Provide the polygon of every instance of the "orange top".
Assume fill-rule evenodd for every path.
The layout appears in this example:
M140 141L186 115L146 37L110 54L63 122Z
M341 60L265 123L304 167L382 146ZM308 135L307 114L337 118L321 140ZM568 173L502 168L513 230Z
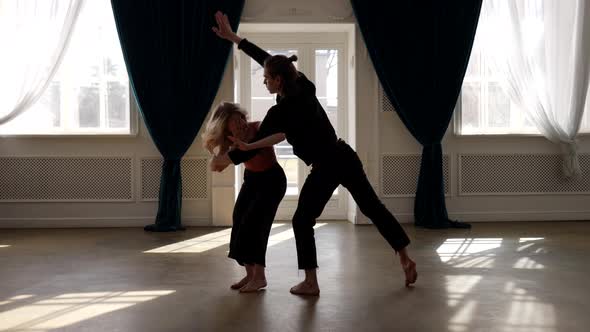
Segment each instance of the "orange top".
M259 152L252 158L244 163L246 169L253 172L259 172L267 170L273 166L277 161L273 146L269 147L261 148ZM258 130L261 122L249 122L248 125L248 131L254 131L254 135Z

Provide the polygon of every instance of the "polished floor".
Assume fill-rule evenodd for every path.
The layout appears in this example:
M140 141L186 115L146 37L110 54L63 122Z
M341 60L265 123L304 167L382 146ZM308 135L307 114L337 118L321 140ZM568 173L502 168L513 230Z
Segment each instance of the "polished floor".
M98 229L0 230L0 331L298 331L498 331L515 332L590 331L590 259L590 222L479 223L471 230L426 230L404 225L413 241L410 252L418 264L419 278L415 288L406 289L403 284L403 275L396 258L373 226L355 226L345 222L318 224L316 232L319 253L321 297L308 298L291 295L287 290L304 276L297 271L294 242L290 224L274 224L267 257L267 290L253 294L240 294L229 289L229 284L242 277L242 270L226 257L229 228L193 228L183 232L158 234L147 233L139 229Z

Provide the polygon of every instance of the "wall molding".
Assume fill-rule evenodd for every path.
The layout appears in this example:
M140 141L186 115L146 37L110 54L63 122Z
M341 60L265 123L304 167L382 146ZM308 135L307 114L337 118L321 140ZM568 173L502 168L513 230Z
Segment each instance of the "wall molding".
M134 227L142 228L148 224L154 223L156 216L134 217L122 217L74 218L70 217L66 218L0 218L0 229L13 228L111 228ZM182 224L185 226L211 226L211 219L207 217L199 216L182 217Z
M508 223L512 222L561 221L565 222L570 221L590 221L590 210L574 211L551 210L549 211L493 211L471 212L458 212L448 211L450 219L472 223L489 222L503 222ZM414 219L413 213L397 213L393 209L392 212L400 223L413 223Z

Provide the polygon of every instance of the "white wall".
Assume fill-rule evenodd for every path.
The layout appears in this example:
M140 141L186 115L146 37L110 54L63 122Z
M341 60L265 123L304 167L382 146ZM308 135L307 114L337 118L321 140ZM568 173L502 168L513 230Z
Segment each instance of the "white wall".
M154 222L157 209L157 202L142 200L140 196L141 186L141 159L160 156L141 118L137 136L121 137L60 137L56 138L40 137L0 137L0 157L14 157L77 156L87 157L130 156L132 160L134 197L128 202L12 202L0 201L0 227L90 227L113 226L142 226ZM182 213L183 225L210 225L212 212L211 192L206 199L188 200L183 201ZM233 100L233 83L231 79L231 70L227 70L213 106L224 100ZM184 157L205 157L209 155L201 147L201 140L198 136ZM215 183L216 176L207 175L213 179L207 181ZM79 186L86 186L85 182ZM232 65L231 60L227 66Z
M471 196L459 195L458 183L459 179L458 154L488 154L492 155L509 154L559 154L559 148L542 137L465 137L453 135L453 124L452 122L443 141L443 153L448 154L451 160L450 179L450 193L447 197L447 206L450 217L466 221L503 221L526 220L590 220L590 194L539 194L491 195ZM396 154L409 153L421 153L421 147L407 131L395 113L380 113L379 140L380 152ZM398 214L401 220L408 221L412 220L413 208L413 198L385 198L386 205ZM590 152L590 136L584 135L579 138L579 151L581 155ZM538 168L531 168L531 173L542 169L544 165L538 165ZM510 173L510 169L505 169L506 173Z
M450 156L451 163L450 182L451 188L447 203L450 216L467 221L509 220L551 220L590 219L590 195L559 195L459 196L457 188L458 179L457 156L463 153L557 153L556 148L541 137L455 137L451 125L443 142L443 151ZM349 121L349 132L356 132L355 147L376 190L380 192L380 166L382 154L421 153L421 148L409 134L394 113L379 112L377 79L358 28L356 34L356 117ZM0 203L0 227L87 226L142 226L153 221L157 208L156 202L139 201L136 196L131 202L72 203ZM138 161L141 157L159 156L144 126L140 125L138 137L121 138L0 138L0 156L106 156L117 155L134 156L134 187L138 186ZM301 0L295 3L285 0L248 0L243 15L243 22L335 23L354 22L349 0L325 0L321 1ZM211 189L207 199L183 201L183 223L189 225L228 224L233 204L233 186L235 178L231 168L222 173L211 175ZM384 198L384 202L402 222L412 221L413 198ZM233 100L233 71L229 67L226 71L222 84L214 105L221 100ZM186 156L206 156L197 139ZM590 153L590 137L583 136L579 143L581 153ZM360 216L357 221L362 223L367 220Z
M590 220L590 210L587 205L590 201L590 194L546 194L480 195L476 196L460 195L458 186L460 173L458 157L461 154L488 154L492 155L511 154L527 154L554 155L559 154L559 148L542 137L473 137L457 136L453 134L453 124L452 122L443 140L443 153L448 154L450 158L450 192L447 196L447 206L450 217L466 221L504 221L527 220ZM379 114L379 149L381 154L406 154L421 153L421 147L407 131L395 113L383 112ZM413 197L406 198L383 198L386 205L391 209L404 221L411 221L413 213ZM579 138L579 151L581 155L590 152L590 136L584 135ZM538 173L545 165L539 165L529 171ZM506 169L506 173L510 173L511 169Z
M554 220L590 220L590 194L538 194L488 195L472 196L460 195L458 186L460 173L458 159L460 154L560 154L559 148L541 137L524 137L520 136L502 137L463 137L455 135L452 122L443 141L443 153L448 154L450 162L449 182L450 191L447 197L447 206L450 217L468 221ZM356 36L356 116L355 121L349 121L356 131L356 149L375 188L380 194L381 158L383 154L421 154L421 147L405 128L395 113L379 111L378 82L368 55L360 32L357 27ZM244 22L355 22L349 0L311 1L299 1L296 5L289 1L273 1L257 0L247 2L244 12ZM412 222L414 197L386 197L381 195L383 201L401 221ZM579 139L579 154L590 154L590 135L582 135ZM366 222L366 218L360 215L358 222ZM539 165L538 170L542 169L545 165Z

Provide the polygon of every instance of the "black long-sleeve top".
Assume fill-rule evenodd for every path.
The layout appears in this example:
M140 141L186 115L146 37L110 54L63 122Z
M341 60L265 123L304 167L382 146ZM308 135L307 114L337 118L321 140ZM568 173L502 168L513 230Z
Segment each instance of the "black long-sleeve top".
M316 90L315 85L299 72L295 91L292 95L282 96L277 95L277 104L270 108L262 122L259 130L253 142L259 140L276 133L284 133L288 142L293 146L293 152L309 166L319 159L326 150L331 148L337 141L336 133L319 101L315 96ZM262 66L269 54L254 44L244 38L237 46ZM247 151L233 150L228 155L234 164L239 164L252 158L260 149Z

